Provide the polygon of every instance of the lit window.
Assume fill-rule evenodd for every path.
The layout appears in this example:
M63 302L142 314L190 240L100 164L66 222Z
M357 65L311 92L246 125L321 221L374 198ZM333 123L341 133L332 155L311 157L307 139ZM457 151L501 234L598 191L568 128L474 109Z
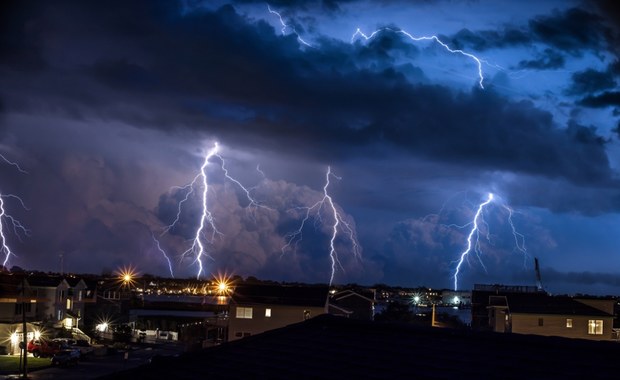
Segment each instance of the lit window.
M252 308L248 307L237 307L236 310L236 318L245 319L252 319Z
M271 308L266 308L265 311L265 317L271 317Z
M573 320L571 319L566 319L566 328L572 328L573 326Z
M69 298L67 298L66 303L66 309L69 310L71 309L71 299Z
M589 320L588 323L588 334L593 335L602 335L603 333L603 320Z

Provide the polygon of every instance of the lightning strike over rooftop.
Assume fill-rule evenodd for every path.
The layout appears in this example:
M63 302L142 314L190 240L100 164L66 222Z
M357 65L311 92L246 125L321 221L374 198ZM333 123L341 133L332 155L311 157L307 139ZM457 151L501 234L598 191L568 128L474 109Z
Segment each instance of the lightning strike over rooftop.
M181 258L189 256L194 257L194 261L198 266L197 278L204 274L204 265L203 258L213 258L208 254L206 244L212 244L216 236L224 234L216 227L215 219L209 207L209 182L207 168L209 164L213 162L214 157L220 161L219 165L226 179L238 186L245 195L248 202L247 208L255 209L260 208L272 210L267 206L262 204L252 197L252 188L247 188L238 180L230 175L225 159L219 153L219 144L216 142L212 148L208 150L205 156L199 172L190 183L184 186L174 187L186 191L184 197L178 204L176 216L172 223L165 227L160 237L169 232L179 221L183 210L183 206L189 199L196 189L200 189L200 216L198 226L188 249L181 253ZM158 239L153 236L158 249L167 260L170 272L172 275L172 265L169 257L161 246Z
M329 246L329 253L331 264L331 272L329 286L333 283L337 265L343 269L338 257L338 253L336 247L336 240L340 231L346 234L352 246L352 250L355 256L359 259L360 255L359 246L355 232L351 225L344 220L341 213L338 211L328 190L330 183L330 177L342 179L331 172L331 167L328 167L326 174L326 180L323 189L323 197L318 201L309 207L298 207L294 209L304 211L303 217L298 229L286 236L286 243L282 248L282 255L293 245L297 245L303 238L303 229L314 211L318 221L322 223L322 208L327 207L331 212L331 216L333 220L330 225L331 227L331 234Z
M523 254L524 262L524 267L526 267L526 263L529 256L525 244L525 236L517 231L513 219L514 210L509 206L502 202L501 198L489 192L487 199L477 206L477 210L472 221L464 225L449 224L448 227L456 227L461 229L470 226L472 226L467 238L467 244L466 248L460 255L453 275L454 285L454 289L458 291L458 277L463 263L468 257L470 253L474 252L486 273L487 269L481 257L482 251L480 244L480 235L483 234L488 241L492 243L490 228L484 217L485 211L488 205L497 203L499 202L502 209L507 211L508 215L506 219L510 227L510 232L514 239L515 250Z
M482 213L484 208L494 199L494 195L491 193L489 193L486 201L482 202L478 207L477 211L472 222L472 228L469 233L467 239L467 247L461 254L453 276L454 280L454 289L458 291L458 276L462 265L464 261L472 250L473 249L478 252L478 243L480 230L479 229L479 222L482 218ZM475 234L476 238L476 242L471 242Z

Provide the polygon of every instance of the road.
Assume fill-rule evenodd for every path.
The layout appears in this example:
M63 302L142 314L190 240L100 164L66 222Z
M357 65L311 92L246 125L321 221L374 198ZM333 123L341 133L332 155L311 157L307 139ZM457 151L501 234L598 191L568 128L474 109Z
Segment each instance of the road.
M171 344L163 344L150 347L140 347L127 351L104 356L96 356L88 360L80 361L77 365L68 367L51 367L34 371L28 373L28 378L35 380L57 379L68 380L80 380L95 379L101 376L139 366L148 362L148 359L155 355L168 356L178 354L182 352L182 347ZM19 377L15 375L6 375L3 379L14 379Z

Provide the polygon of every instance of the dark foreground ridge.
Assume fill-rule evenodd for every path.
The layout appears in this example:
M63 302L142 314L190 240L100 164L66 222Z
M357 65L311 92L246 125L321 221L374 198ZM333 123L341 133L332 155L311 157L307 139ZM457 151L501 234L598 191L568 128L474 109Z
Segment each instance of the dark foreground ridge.
M151 364L103 377L110 380L161 379L403 379L607 379L620 379L620 343L525 335L492 333L421 327L400 324L364 322L326 315L308 321L246 338L199 352L185 354L179 357L160 358Z

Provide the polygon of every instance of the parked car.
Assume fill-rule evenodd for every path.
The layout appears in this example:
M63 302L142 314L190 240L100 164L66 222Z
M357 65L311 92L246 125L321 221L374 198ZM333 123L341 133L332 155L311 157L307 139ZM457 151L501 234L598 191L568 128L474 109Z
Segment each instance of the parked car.
M78 363L80 356L80 351L73 349L63 349L58 352L52 356L51 361L52 366L64 366L75 365Z
M62 349L62 345L60 343L46 340L44 339L33 340L28 341L27 348L27 352L32 354L35 357L47 357L52 356L57 353Z
M69 346L71 349L78 350L80 353L80 359L83 359L88 358L94 355L94 347L87 342L89 341L77 339L74 343Z

